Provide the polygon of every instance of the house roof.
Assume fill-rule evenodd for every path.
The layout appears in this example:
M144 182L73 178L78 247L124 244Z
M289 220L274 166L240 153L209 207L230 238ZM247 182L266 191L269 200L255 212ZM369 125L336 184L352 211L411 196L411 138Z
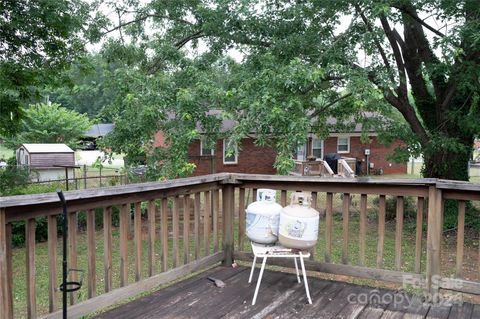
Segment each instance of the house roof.
M233 129L237 123L234 119L222 119L221 127L219 132L223 133L227 132ZM353 130L349 130L348 134L349 133L361 133L363 128L363 124L356 122ZM335 126L337 123L337 118L330 117L326 119L326 124L330 126ZM364 112L363 114L365 118L370 118L375 117L380 115L371 112ZM207 115L221 116L221 110L210 110ZM198 132L202 133L206 133L204 129L201 127L200 123L197 123L196 128ZM336 133L341 132L334 128L330 129L331 133ZM367 131L372 132L376 131L371 128ZM250 132L253 133L255 132Z
M74 151L69 147L65 144L22 144L23 147L30 153L74 153Z
M87 131L84 134L85 137L100 137L104 136L110 132L114 129L114 124L108 123L104 124L95 124Z

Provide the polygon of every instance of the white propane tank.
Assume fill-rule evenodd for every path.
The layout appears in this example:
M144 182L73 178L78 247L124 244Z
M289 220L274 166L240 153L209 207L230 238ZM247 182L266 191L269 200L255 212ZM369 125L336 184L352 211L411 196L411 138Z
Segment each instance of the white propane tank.
M319 216L319 212L310 207L312 198L310 193L304 192L296 192L291 195L291 201L289 205L282 209L280 214L279 231L279 240L280 244L286 247L304 250L315 246L318 238Z
M251 203L246 210L246 235L254 242L265 244L272 244L277 241L278 231L279 217L282 206L275 202L276 194L276 190L266 189L258 189L256 201Z

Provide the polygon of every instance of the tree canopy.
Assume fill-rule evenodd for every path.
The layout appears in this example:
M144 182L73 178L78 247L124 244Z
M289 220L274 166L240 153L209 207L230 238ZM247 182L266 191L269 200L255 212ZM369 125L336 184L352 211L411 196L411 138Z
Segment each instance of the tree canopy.
M227 138L230 150L244 137L255 134L257 144L274 146L278 153L275 165L281 174L292 167L291 153L306 139L308 131L325 138L331 128L326 119L336 117L335 129L346 129L361 121L365 130L376 127L385 143L399 138L406 143L394 155L402 162L410 156L424 155L424 176L468 180L467 162L471 156L473 140L480 132L479 112L480 72L480 6L477 0L397 0L279 1L227 0L149 1L105 1L106 9L92 13L83 2L46 2L8 1L2 4L3 23L12 22L1 34L0 94L2 109L1 135L9 131L22 111L18 106L37 92L35 88L55 66L61 66L82 49L82 34L90 18L94 16L92 38L104 40L99 57L91 59L93 72L86 77L81 77L82 63L73 66L65 75L73 80L72 86L48 91L54 101L60 101L67 106L116 123L115 132L104 140L104 146L126 154L129 161L150 164L156 175L170 177L190 172L191 168L187 163L187 146L202 132L206 133L207 145L219 137ZM158 130L166 134L166 148L153 148L153 136ZM223 118L236 121L234 129L225 133L221 128ZM25 32L16 34L11 28L15 25Z
M87 30L87 24L90 14L90 6L83 1L60 0L54 1L2 0L0 6L0 135L7 136L14 135L19 129L22 116L22 108L27 106L38 94L40 88L47 83L51 85L57 82L63 82L59 75L59 71L84 52L84 34Z
M143 5L131 2L113 5L117 16L111 23L104 26L105 34L118 33L118 39L107 42L102 53L108 59L124 60L127 68L117 73L122 92L110 109L116 120L137 128L131 136L118 125L109 145L127 151L127 144L142 151L145 158L157 153L150 151L152 131L161 130L167 133L169 149L175 150L173 160L178 163L186 161L186 143L199 135L195 123L201 123L208 135L214 138L220 134L219 121L224 117L238 121L234 130L225 134L233 146L243 136L255 132L259 144L271 143L278 151L276 166L284 173L291 164L290 154L311 130L325 137L329 128L325 119L334 115L347 129L349 124L361 121L367 129L376 123L364 115L374 113L393 120L380 122L386 140L401 138L407 145L397 151L397 158L404 160L410 155L423 155L425 159L424 176L467 180L467 162L472 152L473 137L480 133L479 112L480 7L477 0L449 1L418 0L352 1L232 1L228 0L167 2L154 0ZM233 51L240 52L241 62L235 62L227 57ZM213 109L220 109L221 113L208 113Z
M7 145L14 149L23 143L64 143L74 148L78 145L79 139L91 126L90 121L87 116L62 107L58 104L37 104L31 106L23 111L24 115L21 126L20 133L13 138L7 140Z

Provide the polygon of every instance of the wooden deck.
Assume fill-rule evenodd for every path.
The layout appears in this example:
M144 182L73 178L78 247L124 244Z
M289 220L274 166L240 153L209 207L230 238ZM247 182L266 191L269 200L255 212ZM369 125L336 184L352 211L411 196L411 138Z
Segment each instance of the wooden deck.
M480 318L480 305L467 304L448 306L430 306L409 295L386 290L378 290L368 287L310 277L309 282L313 305L307 304L304 286L297 283L295 275L272 271L265 271L256 306L251 305L256 282L248 284L249 269L244 267L236 268L217 267L163 289L157 291L147 296L115 308L96 317L105 319L134 318L282 318L360 318L368 319L383 318L436 318L440 319L461 318ZM226 284L226 288L217 288L207 279L208 275L223 280ZM348 302L355 299L360 302Z

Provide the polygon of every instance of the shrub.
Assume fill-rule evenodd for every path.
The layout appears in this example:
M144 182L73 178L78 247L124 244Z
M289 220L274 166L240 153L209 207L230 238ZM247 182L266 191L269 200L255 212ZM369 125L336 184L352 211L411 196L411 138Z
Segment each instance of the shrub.
M416 218L416 201L413 197L409 196L404 196L404 220L411 220ZM386 197L386 214L385 218L387 222L388 221L395 220L396 216L396 209L397 197L390 197ZM379 197L375 197L372 203L378 207L379 201Z
M0 168L0 196L14 195L29 182L29 172L28 168L20 166L16 166L15 157L11 157L7 162L8 165L4 168Z

